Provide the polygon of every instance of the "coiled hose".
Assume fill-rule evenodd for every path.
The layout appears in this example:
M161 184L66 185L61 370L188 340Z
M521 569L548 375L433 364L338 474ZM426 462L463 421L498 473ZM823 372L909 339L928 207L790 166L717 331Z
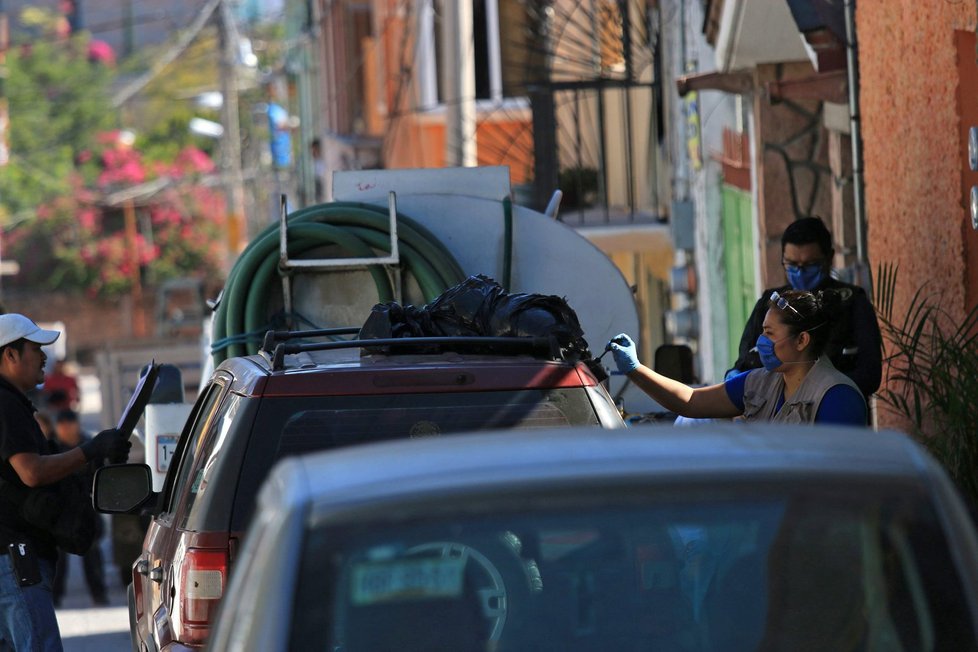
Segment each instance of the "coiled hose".
M241 254L229 273L213 322L213 341L211 349L215 367L228 357L255 353L266 330L270 327L268 311L269 298L281 290L278 268L280 252L278 224L272 224L257 236ZM390 254L389 214L386 208L355 202L333 202L300 209L288 215L288 246L290 259L321 246L336 245L349 257L377 257L376 250ZM415 277L426 302L434 299L448 288L464 280L465 275L453 256L430 231L405 215L398 213L398 245L402 266ZM392 301L394 294L388 275L380 266L369 266L368 270L373 279L381 302Z

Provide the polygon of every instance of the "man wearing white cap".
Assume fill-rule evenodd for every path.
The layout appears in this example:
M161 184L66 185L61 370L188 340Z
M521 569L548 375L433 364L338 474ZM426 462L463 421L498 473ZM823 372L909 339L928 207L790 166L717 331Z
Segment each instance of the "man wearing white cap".
M92 459L125 460L130 445L113 429L103 431L83 445L55 455L34 418L35 409L26 393L43 382L46 357L40 346L53 343L60 335L59 331L41 329L35 322L20 314L0 314L0 482L23 491L56 483L81 469ZM52 534L26 521L20 505L5 496L0 502L0 649L33 650L62 650L51 590L57 551Z

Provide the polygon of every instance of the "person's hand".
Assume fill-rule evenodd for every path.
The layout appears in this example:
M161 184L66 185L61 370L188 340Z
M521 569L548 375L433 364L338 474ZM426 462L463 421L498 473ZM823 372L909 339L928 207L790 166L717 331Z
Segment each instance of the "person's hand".
M639 365L636 345L627 334L622 333L614 337L609 341L608 345L613 355L614 359L619 371L625 375L635 370Z
M122 463L127 460L131 444L129 440L123 437L119 430L111 428L100 432L88 442L84 443L80 447L87 461L108 459L111 464Z

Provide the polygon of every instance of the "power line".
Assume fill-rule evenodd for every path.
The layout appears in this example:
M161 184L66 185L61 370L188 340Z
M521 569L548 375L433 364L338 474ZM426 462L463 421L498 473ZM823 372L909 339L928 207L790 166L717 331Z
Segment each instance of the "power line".
M131 97L143 89L185 51L206 25L223 0L208 0L193 22L172 47L156 59L148 71L126 86L112 97L112 106L117 108L123 104Z
M175 14L162 10L154 13L150 13L129 19L117 19L90 25L84 25L71 35L82 33L88 33L92 36L121 29L131 25L144 25L161 22L168 22L172 25L176 25L174 18ZM17 30L15 45L45 43L57 43L65 41L65 37L53 34L37 34L35 29L28 26L23 31Z

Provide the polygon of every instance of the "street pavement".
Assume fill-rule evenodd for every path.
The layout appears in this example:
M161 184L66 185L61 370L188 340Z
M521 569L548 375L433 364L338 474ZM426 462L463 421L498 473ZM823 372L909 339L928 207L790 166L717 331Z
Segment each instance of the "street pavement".
M112 563L110 538L106 536L102 542L103 558L106 562L105 576L108 587L109 607L94 606L88 592L80 556L68 555L69 565L66 587L61 606L56 612L65 652L126 652L131 650L129 633L126 591L120 584L119 573Z
M112 562L112 551L108 518L103 516L106 520L106 534L101 543L105 565L104 574L108 589L109 607L94 606L87 590L81 557L68 554L69 564L65 593L61 607L56 612L65 652L128 652L131 648L129 632L126 588L121 585L118 570ZM90 432L97 432L100 428L101 399L98 380L94 375L84 374L79 377L81 400L79 410L83 427Z

